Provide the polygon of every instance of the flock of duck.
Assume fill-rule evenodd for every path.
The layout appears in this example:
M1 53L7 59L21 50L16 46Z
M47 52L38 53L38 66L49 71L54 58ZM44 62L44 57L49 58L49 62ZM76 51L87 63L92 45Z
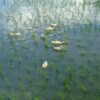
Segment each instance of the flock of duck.
M51 43L52 45L53 43L54 48L53 49L57 51L62 51L64 47L63 44L65 44L65 41L56 40L52 40ZM51 24L51 26L47 27L46 30L48 32L53 31L59 26L56 24ZM49 61L45 60L42 65L42 68L45 69L48 67L48 62ZM46 37L43 33L41 36L42 39L45 39Z

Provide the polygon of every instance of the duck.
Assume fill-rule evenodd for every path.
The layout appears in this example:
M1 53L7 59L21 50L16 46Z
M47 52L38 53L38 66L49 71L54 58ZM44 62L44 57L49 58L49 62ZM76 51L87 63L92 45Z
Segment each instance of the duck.
M64 41L54 40L50 42L53 44L56 45L61 45L65 43Z
M20 36L22 34L19 32L10 32L9 34L12 36Z
M58 51L62 51L64 47L62 45L60 46L54 47L54 50Z
M44 69L48 67L48 62L46 61L45 60L43 64L42 65L43 70Z
M50 27L48 27L44 30L49 31L53 31L54 29L55 28L48 26Z
M51 24L51 27L55 27L55 28L59 26L56 24Z

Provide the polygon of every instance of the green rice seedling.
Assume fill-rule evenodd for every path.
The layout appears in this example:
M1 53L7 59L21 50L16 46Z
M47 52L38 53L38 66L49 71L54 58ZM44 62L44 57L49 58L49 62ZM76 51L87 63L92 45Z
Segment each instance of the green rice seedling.
M27 79L29 82L29 86L28 84L29 88L32 88L33 82L33 80L32 75L27 75Z
M80 86L80 91L81 91L87 94L88 92L88 90L85 85L81 83Z
M99 95L97 100L100 100L100 96Z
M21 81L19 81L18 86L19 89L23 91L24 91L26 87L24 83Z
M71 93L71 90L70 85L69 85L67 80L64 80L63 85L64 85L64 89L69 93Z
M36 26L40 26L41 23L39 18L36 18L34 22L34 23Z
M97 77L98 77L100 68L99 65L96 65L95 68L95 72Z
M0 100L6 100L6 98L7 94L3 92L0 92Z
M81 65L79 68L79 72L80 78L83 78L84 76L83 67Z
M85 50L81 50L80 53L80 55L85 56L87 56L87 52Z
M86 76L87 80L91 82L93 85L94 83L93 78L91 73L91 69L90 65L87 65Z
M76 100L76 97L72 94L74 93L70 93L69 96L69 100Z
M86 74L86 78L89 80L91 76L90 65L87 65Z
M65 43L66 44L68 44L68 34L66 33L64 33L63 40Z
M74 80L74 75L73 77L74 73L74 69L70 66L68 66L66 70L67 70L68 76L68 80Z
M59 52L60 59L63 60L64 56L64 53L63 52Z
M3 68L1 64L0 66L0 77L4 78L2 77L4 77L3 72Z
M46 36L45 34L41 34L41 39L45 41L47 37Z
M35 34L36 33L32 33L32 37L35 43L37 44L38 42L38 40Z
M87 49L88 48L86 44L81 44L83 43L79 42L75 45L80 48Z
M37 96L33 99L36 100L40 100L38 96Z
M27 100L32 100L32 93L28 91L24 91L21 93L22 99Z
M95 3L95 7L98 7L100 10L100 0L97 0Z
M41 71L41 75L44 77L46 77L46 71L42 69Z
M17 99L16 94L10 93L9 100L17 100L18 98Z
M61 74L60 73L60 70L57 66L56 71L57 75Z
M66 96L63 92L64 91L58 91L57 93L56 91L56 96L58 96L54 98L56 99L57 97L61 100L65 100Z
M13 70L14 69L12 57L11 59L10 57L9 62L9 68Z
M81 48L82 44L77 43L76 46L79 48Z
M66 69L68 75L67 76L66 81L67 81L72 84L75 85L77 85L77 82L75 78L75 70L72 66L68 66Z
M49 48L49 43L48 45L47 41L44 41L44 43L43 47L47 49Z
M95 66L94 72L93 75L95 78L98 78L98 69L99 71L98 66Z

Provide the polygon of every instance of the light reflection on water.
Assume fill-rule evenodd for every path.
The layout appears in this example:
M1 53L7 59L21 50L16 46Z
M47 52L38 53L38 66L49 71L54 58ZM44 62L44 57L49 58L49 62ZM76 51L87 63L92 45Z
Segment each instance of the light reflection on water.
M22 6L23 5L16 6L15 7L16 3L12 3L17 0L12 0L10 1L8 0L8 5L1 6L2 9L0 10L1 12L1 17L6 21L6 25L8 22L8 27L9 25L12 30L15 30L16 28L26 30L24 29L31 28L32 28L33 23L38 24L36 23L40 21L40 23L44 24L45 21L48 24L50 24L50 22L59 22L59 21L66 25L70 25L74 23L78 23L85 24L91 22L100 22L99 16L100 17L99 9L95 7L93 2L91 1L89 6L88 2L84 6L84 4L83 0L77 1L73 0L75 1L68 2L66 3L65 1L66 6L63 6L63 4L62 0L58 1L60 2L55 1L51 9L50 6L51 6L50 4L42 5L44 4L38 1L36 3L34 0L34 6L30 5ZM20 3L23 1L16 1ZM3 12L2 10L3 8ZM24 5L24 2L23 3ZM14 5L11 5L12 4ZM71 5L72 4L74 5Z

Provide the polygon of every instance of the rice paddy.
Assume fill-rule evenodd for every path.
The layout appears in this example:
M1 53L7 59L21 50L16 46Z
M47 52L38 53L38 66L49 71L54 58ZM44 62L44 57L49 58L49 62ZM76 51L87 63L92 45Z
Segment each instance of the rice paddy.
M100 41L100 4L99 0L42 0L44 1L38 0L1 0L0 3L0 100L100 100Z

